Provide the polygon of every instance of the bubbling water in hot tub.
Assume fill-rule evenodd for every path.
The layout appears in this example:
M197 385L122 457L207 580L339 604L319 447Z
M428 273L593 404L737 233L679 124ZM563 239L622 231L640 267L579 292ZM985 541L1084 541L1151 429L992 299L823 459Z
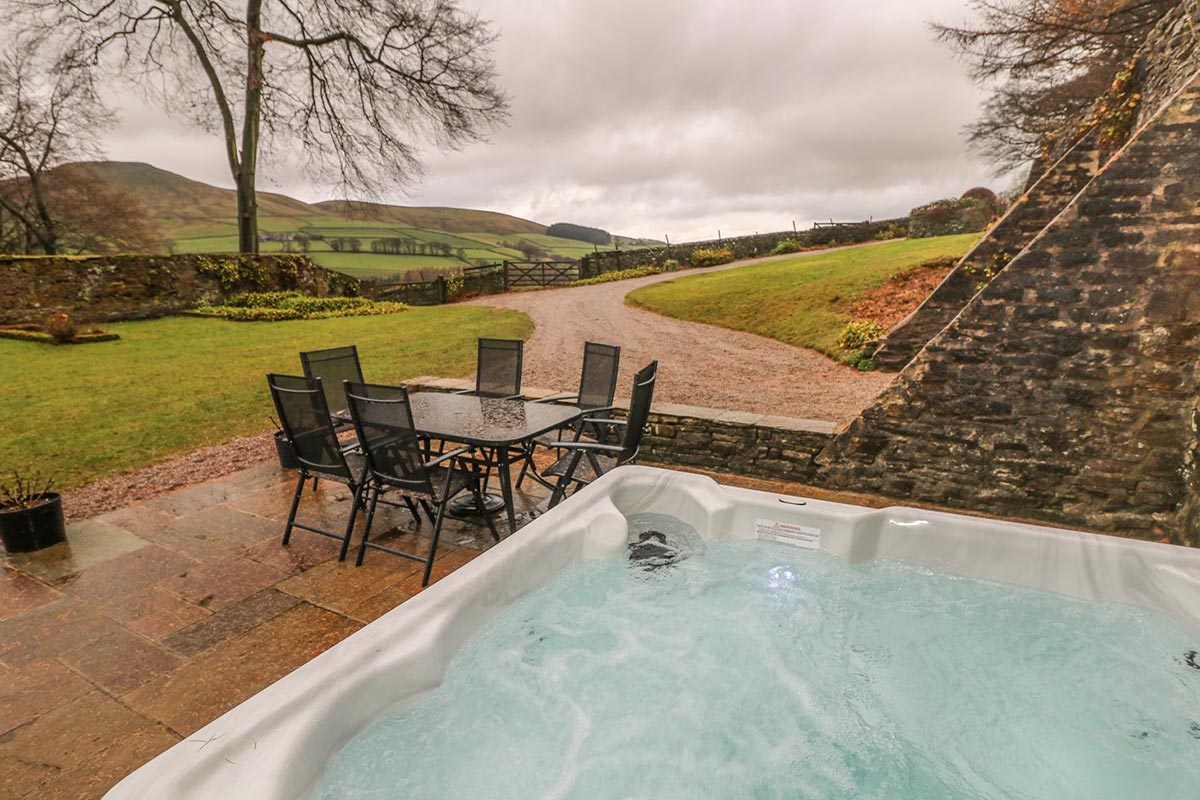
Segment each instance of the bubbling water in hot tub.
M626 558L577 562L484 627L453 660L442 686L409 707L370 726L335 755L314 794L320 800L382 798L797 798L894 800L1036 798L1111 800L1200 797L1200 672L1187 662L1197 643L1188 631L1160 613L1122 605L1093 603L890 561L853 565L823 552L754 541L708 541L672 516L631 515Z

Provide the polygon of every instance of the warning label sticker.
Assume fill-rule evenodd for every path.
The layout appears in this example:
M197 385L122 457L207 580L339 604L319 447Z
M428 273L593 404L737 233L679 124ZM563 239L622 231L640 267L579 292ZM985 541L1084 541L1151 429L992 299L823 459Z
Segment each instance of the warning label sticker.
M820 549L821 535L821 530L817 528L779 521L766 520L761 518L756 520L755 530L757 539L775 542L808 549Z

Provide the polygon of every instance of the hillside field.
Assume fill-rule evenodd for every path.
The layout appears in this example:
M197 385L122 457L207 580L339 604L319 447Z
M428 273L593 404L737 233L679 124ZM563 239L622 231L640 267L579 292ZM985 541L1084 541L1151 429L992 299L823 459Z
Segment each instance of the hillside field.
M953 236L899 241L835 250L825 254L755 264L736 269L683 277L632 291L625 302L663 315L752 333L801 347L813 349L840 360L848 360L852 355L837 345L838 335L852 319L849 309L853 302L877 286L932 259L963 256L980 235L976 233Z
M311 237L306 251L299 242L260 241L261 252L306 252L316 264L364 278L389 278L415 269L446 270L526 258L520 247L533 244L553 259L576 259L596 248L587 243L545 235L546 225L499 212L439 207L408 207L360 202L330 201L309 204L281 194L259 192L259 229L264 234L290 234ZM86 165L93 173L137 201L173 251L180 253L222 253L237 251L236 202L233 191L194 181L147 164L116 162L97 162ZM383 238L406 241L404 252L374 253L371 244ZM347 246L338 251L330 242L337 239L358 239L358 252ZM643 240L616 237L623 247L635 246Z

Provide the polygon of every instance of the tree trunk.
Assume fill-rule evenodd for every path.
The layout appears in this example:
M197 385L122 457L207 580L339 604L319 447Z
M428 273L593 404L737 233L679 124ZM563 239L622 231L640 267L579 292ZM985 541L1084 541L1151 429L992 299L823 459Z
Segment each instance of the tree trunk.
M261 111L265 39L261 29L261 14L262 0L248 0L246 16L247 30L247 69L240 165L237 177L239 252L255 254L259 251L256 190L256 172Z

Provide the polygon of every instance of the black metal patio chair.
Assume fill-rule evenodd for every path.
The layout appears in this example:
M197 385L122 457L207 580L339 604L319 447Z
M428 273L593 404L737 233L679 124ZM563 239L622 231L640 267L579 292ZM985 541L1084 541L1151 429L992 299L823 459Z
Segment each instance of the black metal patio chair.
M621 347L591 342L585 342L579 389L576 394L554 395L534 402L570 403L583 410L588 417L608 418L615 394L620 360ZM532 459L537 446L547 447L564 437L561 431L549 436L539 437L531 442L527 452L529 456L523 465L516 484L519 488L528 475L549 488L554 487L537 472ZM606 441L608 426L593 422L584 423L582 419L574 426L579 433L592 436L596 441Z
M345 484L357 499L360 495L360 490L367 478L367 465L362 455L350 451L348 446L340 441L330 413L320 378L274 374L267 374L267 380L284 433L296 456L298 479L285 528L282 545L289 543L293 529L297 528L342 541L338 560L345 560L361 502L352 502L345 530L339 533L301 522L296 519L306 481L312 478L314 491L320 478L327 478ZM419 520L415 504L406 503L411 513Z
M585 486L616 467L636 462L652 404L658 366L656 361L642 368L635 376L630 408L626 419L590 418L587 422L624 429L619 444L575 440L553 442L550 446L564 450L564 455L542 472L543 476L554 476L558 479L547 507L553 507L561 501L572 486L579 487Z
M345 382L344 387L352 420L366 460L367 476L356 492L356 504L366 501L367 517L355 564L361 565L368 547L425 564L422 586L428 585L447 507L451 499L465 491L471 491L477 508L485 508L480 477L470 457L473 448L463 447L432 457L417 435L407 391L404 387ZM436 505L431 547L426 557L369 541L377 504L388 491L422 503L428 515L430 501ZM499 542L499 534L490 514L482 513L493 539Z
M523 340L479 338L478 343L476 380L474 390L462 390L458 394L475 394L483 397L507 399L520 399L523 364Z
M355 345L299 353L304 376L321 379L327 405L335 421L340 424L348 424L350 420L346 408L346 400L343 393L343 381L363 382L364 378L356 346Z

